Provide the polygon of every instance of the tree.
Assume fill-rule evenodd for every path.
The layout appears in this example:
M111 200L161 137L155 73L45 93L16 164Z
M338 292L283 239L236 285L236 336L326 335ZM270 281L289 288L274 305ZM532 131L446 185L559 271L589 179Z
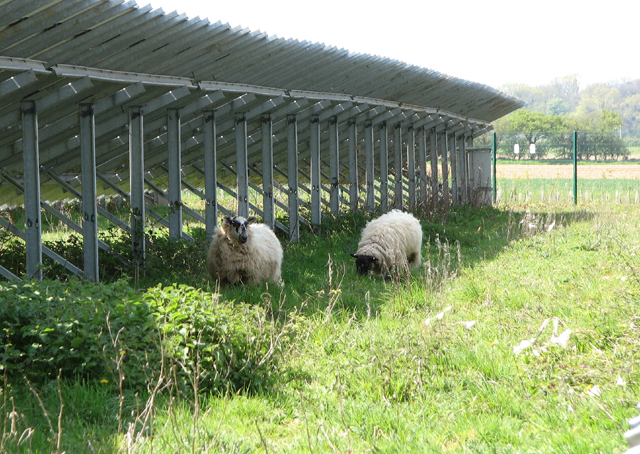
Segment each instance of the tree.
M581 99L576 109L576 113L580 115L591 114L599 114L603 109L612 110L618 110L623 99L621 93L617 88L609 86L605 84L594 84L587 87L582 93Z
M562 98L558 97L556 98L550 99L547 103L546 111L547 115L558 116L568 113L571 110L569 104Z
M561 118L543 114L526 109L520 109L506 117L504 121L500 125L499 130L497 126L495 131L501 134L513 134L526 139L529 145L534 145L541 139L554 134L563 129L564 124ZM544 149L540 148L536 153L535 157L541 157L544 153Z
M527 106L527 109L538 112L545 112L546 96L543 89L538 87L531 87L525 84L505 84L500 87L500 90L506 93L519 98L526 102Z

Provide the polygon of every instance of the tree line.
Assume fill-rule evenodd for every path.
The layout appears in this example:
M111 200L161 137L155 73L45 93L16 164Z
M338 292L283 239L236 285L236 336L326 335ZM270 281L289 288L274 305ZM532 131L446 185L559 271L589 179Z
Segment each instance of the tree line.
M573 131L578 131L578 159L627 159L632 149L640 144L640 80L606 84L602 83L592 84L581 90L577 74L555 79L548 85L533 87L523 84L507 84L498 88L502 91L527 101L526 106L492 123L497 136L499 153L510 157L539 159L544 157L569 158L573 152ZM492 139L485 135L479 142L486 142Z

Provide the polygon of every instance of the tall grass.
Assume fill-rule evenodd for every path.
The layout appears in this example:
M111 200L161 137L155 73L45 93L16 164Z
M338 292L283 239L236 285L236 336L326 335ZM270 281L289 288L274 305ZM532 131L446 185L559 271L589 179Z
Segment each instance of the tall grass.
M639 337L640 267L640 205L543 203L524 204L476 209L461 206L446 216L421 215L424 235L423 266L404 278L389 282L373 277L357 277L349 253L354 251L368 216L361 213L334 218L327 216L321 232L304 231L300 243L284 243L283 287L236 287L219 291L207 280L204 268L189 279L190 285L221 300L263 307L276 324L264 324L282 344L278 374L269 386L248 392L198 393L197 377L192 395L175 393L170 374L161 373L163 386L129 391L90 380L55 380L29 388L23 380L5 380L0 398L3 449L7 452L96 452L107 453L244 452L287 453L382 452L539 453L617 453L624 450L625 419L636 415L635 404L640 400ZM171 260L156 264L146 279L162 283L171 270ZM143 301L150 290L140 285L137 291ZM204 253L191 261L203 263Z

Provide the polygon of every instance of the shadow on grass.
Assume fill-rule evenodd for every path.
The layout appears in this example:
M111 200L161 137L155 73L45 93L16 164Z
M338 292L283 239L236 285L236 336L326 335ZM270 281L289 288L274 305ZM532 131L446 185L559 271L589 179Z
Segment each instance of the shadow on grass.
M225 288L221 290L223 299L262 305L269 300L274 313L286 313L296 309L307 315L336 311L348 313L356 312L377 313L391 285L377 276L363 277L357 276L353 259L350 254L356 251L362 230L368 221L380 214L355 211L335 217L325 214L321 226L312 230L302 225L300 242L290 243L285 232L276 232L285 250L282 268L283 287L268 285ZM421 222L423 230L423 259L436 267L444 248L454 255L449 265L455 268L473 265L482 260L491 260L501 253L511 242L526 236L543 234L554 228L592 219L595 213L584 209L555 211L551 210L518 210L488 207L457 206L448 211L419 209L413 213ZM119 230L113 228L100 230L100 239L109 245L109 251L100 251L100 274L102 282L111 282L124 278L140 291L158 285L184 284L212 292L217 289L207 274L205 262L207 248L205 228L194 228L188 231L195 241L171 240L163 229L151 229L147 236L147 260L144 269L136 269L131 262L131 237ZM24 273L24 243L16 238L6 237L0 250L0 263L18 276ZM73 263L83 264L82 238L74 233L60 239L49 241L45 244ZM48 278L64 280L69 278L68 272L60 265L45 258L45 274ZM411 271L417 280L423 275L422 271ZM283 217L277 220L288 226L288 219Z

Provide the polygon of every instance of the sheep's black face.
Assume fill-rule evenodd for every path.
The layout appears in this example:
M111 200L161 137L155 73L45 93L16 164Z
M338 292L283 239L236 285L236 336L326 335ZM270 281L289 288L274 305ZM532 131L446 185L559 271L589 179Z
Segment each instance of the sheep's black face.
M224 219L226 224L231 227L230 231L235 233L235 235L240 243L243 244L248 240L248 234L247 227L256 220L253 216L247 219L241 216L236 216L233 218L227 217Z
M366 275L372 270L375 265L377 260L374 256L351 254L352 257L356 258L356 265L357 271L359 275Z

